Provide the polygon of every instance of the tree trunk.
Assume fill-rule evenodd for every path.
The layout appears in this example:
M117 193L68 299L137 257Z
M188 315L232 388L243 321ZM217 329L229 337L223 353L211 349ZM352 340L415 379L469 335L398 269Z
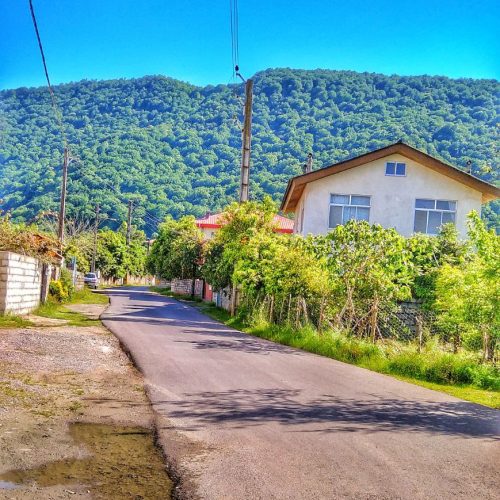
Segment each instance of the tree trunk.
M231 292L230 309L230 314L231 316L235 316L236 310L236 289L237 289L236 285L233 284L231 288Z
M495 344L495 339L491 337L487 327L483 327L483 361L489 361L489 362L493 361L494 356Z

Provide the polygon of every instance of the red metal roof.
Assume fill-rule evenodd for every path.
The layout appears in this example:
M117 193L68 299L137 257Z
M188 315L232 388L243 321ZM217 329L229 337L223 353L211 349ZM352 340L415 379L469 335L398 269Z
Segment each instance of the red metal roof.
M213 214L208 214L201 218L196 220L196 225L201 228L206 228L217 229L222 226L222 222L223 212ZM294 222L293 220L279 215L274 215L274 221L277 227L277 232L284 233L293 233Z

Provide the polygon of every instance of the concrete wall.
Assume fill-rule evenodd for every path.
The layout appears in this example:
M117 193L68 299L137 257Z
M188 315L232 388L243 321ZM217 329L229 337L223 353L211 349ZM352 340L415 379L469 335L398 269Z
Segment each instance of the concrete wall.
M214 291L212 297L212 301L216 306L226 310L227 311L231 311L231 299L232 287L226 287L224 290ZM236 301L235 303L237 309L240 303L241 295L239 290L236 290Z
M185 295L192 295L192 289L193 279L175 279L171 281L171 291L178 294ZM195 286L194 295L201 298L203 293L203 280L199 279L195 279Z
M38 307L40 303L42 284L42 277L44 270L44 266L38 259L6 251L0 251L0 313L26 314L32 311ZM45 266L46 272L51 273L50 266Z
M416 198L438 199L456 201L456 226L461 237L466 238L466 216L472 210L481 211L481 193L459 182L449 178L399 154L394 154L383 158L310 183L305 188L296 210L297 224L297 232L303 235L312 234L323 234L329 231L329 218L330 194L349 194L371 196L370 223L378 223L387 228L395 228L401 235L408 236L413 235ZM387 161L397 161L406 163L406 177L385 176L385 166ZM304 209L304 222L302 228L300 224L302 206Z
M153 286L155 283L155 279L154 277L149 275L147 276L133 276L129 275L125 278L124 283L128 285L144 285Z

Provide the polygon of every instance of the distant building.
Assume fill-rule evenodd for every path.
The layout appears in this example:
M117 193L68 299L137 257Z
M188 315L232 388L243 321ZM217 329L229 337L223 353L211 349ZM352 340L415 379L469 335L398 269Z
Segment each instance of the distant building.
M214 214L208 214L201 218L196 220L196 224L201 230L207 239L212 239L216 231L222 227L223 223L223 212ZM274 215L274 221L276 225L276 232L293 234L294 220L278 215Z
M500 194L500 189L476 177L403 143L399 142L312 172L308 171L289 180L280 209L286 213L295 213L295 233L303 235L312 234L324 234L333 228L352 219L377 223L387 228L394 228L402 235L409 236L414 233L437 234L441 225L445 223L454 223L461 237L467 237L466 219L471 210L475 210L480 214L482 204L498 198Z

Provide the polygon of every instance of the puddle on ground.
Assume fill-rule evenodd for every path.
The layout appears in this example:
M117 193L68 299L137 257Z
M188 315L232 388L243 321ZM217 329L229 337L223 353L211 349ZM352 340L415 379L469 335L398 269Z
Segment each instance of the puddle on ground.
M15 483L7 481L4 481L0 480L0 489L15 489L19 487L19 485Z
M37 468L25 470L13 470L0 475L0 489L10 489L36 482L39 487L46 487L60 485L84 485L96 498L131 499L170 499L172 484L166 472L162 458L154 443L152 433L146 429L139 427L121 427L108 425L81 423L70 424L70 434L77 443L83 445L92 454L88 458L78 459L67 459L47 463Z

